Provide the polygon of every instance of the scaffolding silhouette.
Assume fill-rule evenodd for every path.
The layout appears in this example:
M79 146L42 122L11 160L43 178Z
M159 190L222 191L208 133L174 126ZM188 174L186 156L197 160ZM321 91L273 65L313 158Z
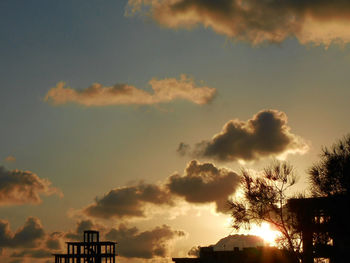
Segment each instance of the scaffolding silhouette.
M99 231L88 230L84 232L84 242L66 242L67 246L67 254L53 254L55 257L55 263L115 263L116 249L115 250L116 242L106 241L99 242Z

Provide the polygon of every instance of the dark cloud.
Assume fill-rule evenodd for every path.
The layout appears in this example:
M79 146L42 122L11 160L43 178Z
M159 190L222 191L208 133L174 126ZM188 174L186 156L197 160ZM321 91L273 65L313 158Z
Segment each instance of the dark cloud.
M12 240L11 231L9 226L9 222L4 220L0 220L0 247L4 247L11 246Z
M236 190L239 183L239 177L235 172L225 169L219 169L211 163L200 163L193 159L188 165L183 176L176 174L169 177L167 185L171 193L183 197L188 203L205 203L216 202L217 212L227 212L227 201L230 195L232 195Z
M171 197L167 191L160 186L141 183L135 186L123 187L114 189L109 192L103 197L99 199L96 199L95 203L85 208L83 212L89 216L103 218L110 218L115 217L119 218L128 217L146 217L144 209L146 204L163 205L171 205L172 203Z
M156 257L165 257L168 253L169 247L169 243L176 238L184 236L186 234L182 231L173 230L173 229L166 225L159 227L154 228L153 230L141 232L136 227L130 228L126 227L125 225L121 224L118 229L111 229L106 235L107 240L116 240L118 243L118 254L123 257L130 258L141 258L148 259Z
M10 171L0 166L0 205L17 205L29 203L32 204L37 204L41 202L40 194L47 195L56 194L63 195L57 188L51 187L51 182L46 179L39 178L36 174L29 171L13 170Z
M42 239L45 235L44 229L43 228L39 219L34 217L29 217L26 221L23 227L20 228L15 234L13 238L13 242L19 246L33 248L31 247L36 247L38 241Z
M81 220L77 222L77 224L76 228L74 232L69 232L64 236L67 238L74 240L82 240L84 231L87 230L101 230L104 228L91 220L89 219L84 219L86 220Z
M11 254L11 257L19 257L24 258L22 257L39 258L52 258L52 253L50 250L44 249L34 249L30 250L24 249L26 250L16 251Z
M185 143L181 142L178 147L177 152L179 155L183 156L187 154L190 150L190 145L189 145Z
M80 90L76 90L69 87L66 87L64 82L57 83L56 87L51 88L46 95L45 100L50 102L55 105L63 104L71 102L77 103L86 106L126 105L134 104L141 105L147 105L170 102L176 99L184 99L192 102L196 104L207 104L215 97L216 89L205 86L199 87L195 84L194 80L185 75L181 75L179 80L172 78L168 78L160 80L154 78L148 82L154 93L150 93L146 91L127 84L117 84L113 86L106 87L98 83L95 83L86 89Z
M42 240L45 236L45 232L43 228L39 219L34 217L28 217L24 225L18 229L15 233L12 233L10 229L9 222L4 220L0 220L0 247L4 247L17 248L17 247L30 248L36 247Z
M325 0L298 1L294 0L248 0L244 1L238 0L218 0L214 1L206 0L162 0L158 1L150 0L128 0L128 10L134 13L140 11L144 6L149 7L150 15L161 25L170 28L191 28L197 25L201 24L205 27L210 27L216 32L241 41L247 41L254 45L266 42L279 43L290 37L296 37L302 44L311 43L318 45L322 44L328 46L333 42L344 44L350 42L350 1L346 0L331 1Z
M61 250L62 248L62 239L64 235L64 233L62 232L52 232L47 238L45 244L46 248L53 250Z
M205 157L214 159L220 161L255 160L264 157L275 156L290 153L304 153L308 148L307 144L299 137L290 132L290 128L287 124L287 117L285 113L277 110L264 110L259 112L247 121L242 121L235 119L230 121L225 124L221 132L215 135L212 139L203 141L195 145L194 149L191 154L197 157Z
M238 185L239 179L236 173L227 169L218 168L211 163L203 163L193 160L187 166L183 175L175 174L170 176L160 185L140 183L134 186L122 187L113 189L104 196L82 210L82 213L90 217L107 219L116 218L147 217L149 215L147 207L152 206L166 206L171 207L175 206L180 198L184 198L189 203L202 204L215 203L217 212L226 212L227 208L227 201L230 195L234 193ZM78 233L69 233L69 238L74 238L81 235ZM89 220L84 223L88 224ZM90 227L83 227L85 229Z

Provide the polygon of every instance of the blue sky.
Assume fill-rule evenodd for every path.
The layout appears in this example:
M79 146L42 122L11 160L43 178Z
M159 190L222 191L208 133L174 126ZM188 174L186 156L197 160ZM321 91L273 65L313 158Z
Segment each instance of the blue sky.
M256 46L232 36L218 33L210 26L206 29L200 22L192 29L181 27L173 28L143 13L125 17L126 1L35 1L5 0L0 3L0 70L2 86L0 96L1 147L0 152L1 165L8 171L15 169L30 171L49 181L64 193L62 199L56 194L42 198L42 203L34 205L26 202L20 205L11 203L0 206L1 220L8 220L13 232L24 224L28 216L39 218L47 233L72 231L79 220L88 219L78 212L94 202L95 197L103 198L111 189L136 185L140 181L152 184L161 184L176 171L181 175L194 156L181 156L175 151L181 141L193 145L203 140L208 140L221 131L225 123L234 119L247 121L260 111L272 109L286 114L291 134L298 136L310 147L305 154L288 154L287 158L296 168L300 178L297 190L305 191L306 171L317 159L322 145L329 145L349 132L349 75L350 53L347 43L326 45L311 43L303 44L293 35L278 43L263 43ZM55 106L44 99L49 90L62 80L74 90L84 90L96 82L108 87L117 84L127 84L152 93L149 81L154 78L159 80L172 78L179 79L181 74L189 76L199 88L206 86L216 89L216 95L210 103L199 105L188 100L179 99L148 105L129 104L105 106L87 106L74 102ZM182 255L193 246L212 244L232 231L226 223L230 216L215 213L214 204L209 202L201 205L180 203L171 220L168 214L146 219L92 219L109 227L115 227L121 222L138 227L141 231L165 224L187 233L186 239L178 241L172 251L173 255ZM239 172L242 161L218 162L207 158L195 157L201 162L207 162ZM246 162L244 166L258 170L270 163L273 157L267 155L257 160ZM5 246L1 257L11 263L10 248ZM207 229L207 237L200 236L202 229ZM7 156L13 156L15 161L5 162ZM25 257L23 262L30 262L33 258Z

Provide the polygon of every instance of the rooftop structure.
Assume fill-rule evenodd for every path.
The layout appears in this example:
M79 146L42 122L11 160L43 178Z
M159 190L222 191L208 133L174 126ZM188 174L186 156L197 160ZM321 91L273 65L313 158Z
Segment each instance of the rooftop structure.
M116 249L115 250L116 242L106 241L99 241L99 232L97 231L89 230L84 232L84 242L66 242L67 246L67 254L53 254L55 257L55 263L115 263Z
M289 207L296 215L298 228L302 235L303 248L302 259L302 263L313 263L315 259L321 258L328 259L328 262L335 263L342 263L349 262L350 240L350 227L349 220L350 212L349 205L350 201L348 196L333 196L329 197L311 198L292 199L288 202Z
M201 247L199 253L199 257L195 258L173 258L172 260L176 263L294 263L293 258L289 255L288 251L279 249L275 247L257 247L243 248L241 251L237 246L232 250L228 250L216 251L212 245L208 247Z

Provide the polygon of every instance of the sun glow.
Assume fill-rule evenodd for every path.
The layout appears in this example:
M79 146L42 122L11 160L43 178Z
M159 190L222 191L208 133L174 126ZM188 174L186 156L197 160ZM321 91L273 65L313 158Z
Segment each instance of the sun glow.
M267 223L262 223L260 226L256 225L253 227L252 228L250 231L251 234L256 235L260 237L267 243L271 246L276 246L276 239L280 234L280 232L276 231L271 229L269 224Z

